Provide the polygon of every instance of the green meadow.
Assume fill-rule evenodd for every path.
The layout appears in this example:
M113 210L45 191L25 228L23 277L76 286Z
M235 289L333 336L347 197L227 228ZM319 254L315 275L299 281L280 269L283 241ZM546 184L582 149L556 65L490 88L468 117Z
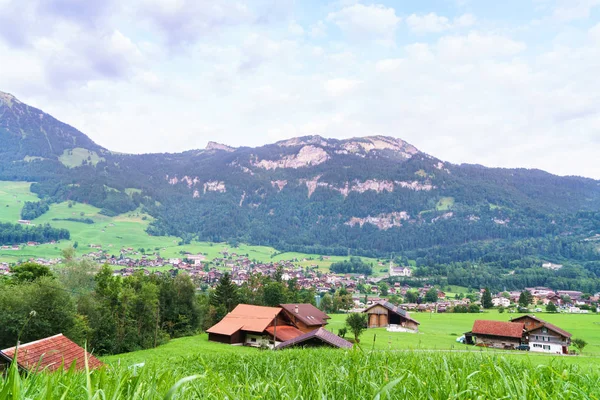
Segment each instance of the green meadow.
M499 313L494 310L477 314L453 314L411 313L412 317L421 323L418 333L388 332L383 328L367 329L360 339L360 345L363 350L423 352L438 351L445 353L492 353L515 358L524 358L535 364L546 364L560 360L570 364L600 366L600 314L560 314L538 313L537 316L572 333L574 338L581 338L589 342L582 355L574 356L559 356L528 352L494 350L460 344L455 340L464 333L471 330L475 319L489 319L507 321L522 314ZM104 361L110 364L132 365L138 363L161 363L170 358L179 359L192 354L232 353L241 354L250 354L260 352L256 349L209 342L206 334L172 340L168 343L155 349L145 350L124 354L105 357ZM345 325L346 314L332 314L327 329L335 333ZM352 334L348 333L346 338L350 338Z

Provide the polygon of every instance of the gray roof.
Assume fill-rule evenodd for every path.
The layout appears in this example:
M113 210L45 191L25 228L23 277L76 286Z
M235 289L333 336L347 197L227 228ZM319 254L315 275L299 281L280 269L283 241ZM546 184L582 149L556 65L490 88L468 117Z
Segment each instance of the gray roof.
M353 344L340 337L328 331L323 328L320 328L304 334L297 337L284 342L278 345L275 349L281 349L298 345L301 345L302 343L312 339L317 339L324 343L334 347L341 348L352 348Z

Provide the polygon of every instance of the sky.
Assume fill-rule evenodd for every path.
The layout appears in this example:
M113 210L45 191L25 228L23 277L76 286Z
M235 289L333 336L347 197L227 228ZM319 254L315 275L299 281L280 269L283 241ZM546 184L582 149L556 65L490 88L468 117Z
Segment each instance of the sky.
M401 138L427 153L453 163L474 163L488 166L537 168L561 175L578 175L600 179L600 0L381 0L377 1L275 0L0 0L0 88L88 134L97 143L113 151L132 153L175 152L206 147L208 140L235 146L257 146L292 137L315 134L331 138L383 135Z

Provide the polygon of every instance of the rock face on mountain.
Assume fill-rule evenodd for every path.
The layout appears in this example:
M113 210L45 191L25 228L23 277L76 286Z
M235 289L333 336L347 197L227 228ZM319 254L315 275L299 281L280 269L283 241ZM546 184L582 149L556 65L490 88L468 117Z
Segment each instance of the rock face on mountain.
M183 238L219 241L233 239L297 250L316 250L347 254L348 249L375 254L514 238L533 238L548 235L567 235L595 228L586 222L586 213L600 210L600 181L574 177L559 177L537 170L511 169L491 169L479 166L450 164L424 153L401 139L385 136L333 139L316 136L299 137L255 148L229 146L212 142L205 149L175 154L126 155L113 153L97 145L84 134L5 93L0 93L0 179L38 182L31 188L48 201L76 200L96 205L109 214L121 213L143 206L155 218L148 230L153 235L175 235Z

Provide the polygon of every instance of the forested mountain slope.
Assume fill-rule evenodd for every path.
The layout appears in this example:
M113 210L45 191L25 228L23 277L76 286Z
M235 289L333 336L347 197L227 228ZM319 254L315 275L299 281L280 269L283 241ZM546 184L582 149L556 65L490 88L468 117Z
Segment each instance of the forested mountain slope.
M381 136L337 140L314 136L295 138L256 148L235 148L211 142L206 149L173 154L126 155L113 153L97 145L81 132L6 94L0 93L0 179L36 181L31 189L48 202L70 200L86 202L102 208L106 214L122 213L143 205L156 219L148 230L153 235L176 235L186 240L240 240L256 244L267 244L288 250L318 251L323 253L384 255L408 253L423 259L442 254L445 262L468 260L481 255L479 249L492 243L511 243L524 240L559 240L553 251L527 249L521 256L571 257L572 247L600 232L600 181L578 177L558 177L539 170L489 168L473 165L453 165L421 152L413 146L399 139ZM595 257L592 249L586 259ZM430 249L423 258L422 249Z

